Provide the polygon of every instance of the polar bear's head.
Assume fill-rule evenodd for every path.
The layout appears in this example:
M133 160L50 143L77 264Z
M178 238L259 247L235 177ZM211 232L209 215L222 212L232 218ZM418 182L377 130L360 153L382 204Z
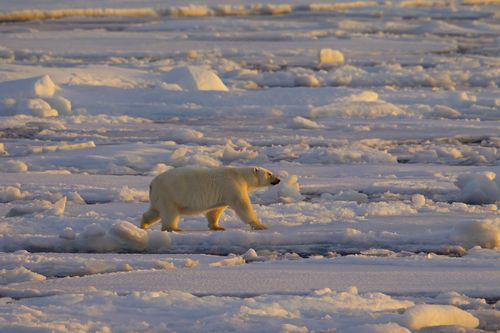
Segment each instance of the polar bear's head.
M256 177L257 183L256 187L262 187L272 185L277 185L280 181L281 180L277 177L270 171L264 168L260 167L253 167L253 173Z

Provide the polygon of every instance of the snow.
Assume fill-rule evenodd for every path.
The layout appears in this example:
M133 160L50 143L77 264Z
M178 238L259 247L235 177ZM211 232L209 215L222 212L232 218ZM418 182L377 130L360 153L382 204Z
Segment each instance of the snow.
M487 0L438 1L432 0L358 1L249 1L242 2L159 0L82 1L25 0L0 3L0 272L0 331L189 331L288 332L435 332L496 331L499 327L500 173L500 105L498 61L498 2ZM187 216L182 222L183 232L161 232L159 223L144 231L137 226L149 203L148 187L154 175L179 166L210 167L227 165L267 167L281 178L279 185L251 193L253 208L269 230L253 232L228 208L220 218L226 232L209 231L204 216Z

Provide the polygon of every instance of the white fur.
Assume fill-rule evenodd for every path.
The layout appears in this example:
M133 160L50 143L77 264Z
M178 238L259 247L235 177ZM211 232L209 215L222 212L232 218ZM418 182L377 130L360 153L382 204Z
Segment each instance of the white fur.
M203 214L207 217L209 228L213 230L224 230L218 223L223 211L228 207L232 208L243 222L250 225L254 229L263 229L267 228L256 216L247 193L258 188L277 184L280 180L268 170L260 167L248 167L236 168L232 167L210 168L193 168L183 167L169 170L155 177L150 186L150 209L142 215L141 228L146 229L161 218L162 230L173 231L181 231L178 227L181 216Z

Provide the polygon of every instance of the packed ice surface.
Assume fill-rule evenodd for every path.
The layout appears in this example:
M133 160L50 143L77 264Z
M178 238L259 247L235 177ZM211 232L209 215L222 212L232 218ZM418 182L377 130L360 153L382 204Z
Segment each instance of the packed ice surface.
M499 303L500 193L500 95L498 2L487 0L437 1L431 0L377 1L251 1L226 3L218 0L187 3L183 1L72 1L64 4L51 0L0 1L0 252L0 331L201 331L259 331L262 327L284 332L338 331L342 332L493 331L500 329ZM277 186L250 194L256 213L270 230L253 232L229 209L221 216L226 232L210 232L203 216L186 217L181 223L182 233L161 232L159 224L146 231L138 228L140 216L148 207L148 185L155 175L178 166L216 167L225 165L242 166L261 165L277 173L283 181Z

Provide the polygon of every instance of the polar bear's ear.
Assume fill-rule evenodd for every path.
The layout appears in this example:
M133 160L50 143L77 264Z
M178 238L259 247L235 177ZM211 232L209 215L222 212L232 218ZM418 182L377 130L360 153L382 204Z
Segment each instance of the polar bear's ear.
M254 173L257 174L259 169L257 168L259 167L254 167L253 170Z

